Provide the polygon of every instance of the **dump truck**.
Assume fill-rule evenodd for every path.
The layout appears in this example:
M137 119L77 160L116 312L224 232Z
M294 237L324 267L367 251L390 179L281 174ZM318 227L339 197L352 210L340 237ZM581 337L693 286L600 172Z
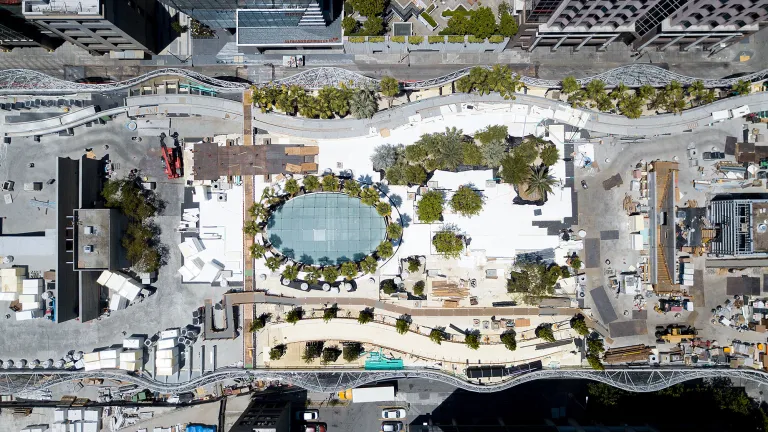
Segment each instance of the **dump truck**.
M338 392L338 399L350 401L353 403L378 402L386 402L395 400L395 388L392 386L382 386L378 387L356 388Z

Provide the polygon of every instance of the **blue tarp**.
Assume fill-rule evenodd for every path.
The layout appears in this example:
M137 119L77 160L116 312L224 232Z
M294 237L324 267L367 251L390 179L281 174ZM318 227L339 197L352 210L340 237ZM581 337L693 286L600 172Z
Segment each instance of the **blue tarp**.
M187 426L186 427L186 431L189 432L216 432L216 426L196 425L189 425Z

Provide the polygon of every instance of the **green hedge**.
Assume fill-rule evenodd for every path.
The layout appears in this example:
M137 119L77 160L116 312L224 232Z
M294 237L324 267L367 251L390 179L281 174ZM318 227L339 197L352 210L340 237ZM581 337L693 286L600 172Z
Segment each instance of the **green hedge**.
M445 10L440 14L444 17L450 17L457 13L465 13L468 11L467 10L463 5L459 5L458 7L453 10Z
M468 38L468 42L471 43L484 43L486 39L482 38L478 38L472 35L469 35Z
M464 43L465 41L465 36L453 35L452 36L448 36L448 42L451 43Z
M424 41L424 37L422 36L409 36L408 39L409 44L413 45L417 45L422 43Z
M390 41L396 43L405 43L405 36L392 36L391 38L390 36Z
M368 42L383 42L385 41L385 37L383 36L369 36L368 38Z
M430 14L428 13L430 13L437 7L436 4L433 3L427 8L426 13Z
M445 41L445 37L443 36L428 36L428 42L431 44L444 43Z
M424 12L422 12L421 17L429 23L432 27L433 28L437 27L437 23L435 21L428 13Z
M348 36L348 41L352 43L362 43L366 42L366 37L364 36L350 36L349 38Z
M489 42L492 43L496 44L497 43L502 43L504 40L504 36L500 35L494 35L489 38Z

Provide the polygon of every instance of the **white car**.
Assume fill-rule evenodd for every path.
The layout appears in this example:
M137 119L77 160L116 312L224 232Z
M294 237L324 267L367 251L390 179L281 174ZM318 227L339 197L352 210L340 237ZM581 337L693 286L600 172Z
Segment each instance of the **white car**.
M381 417L385 419L401 419L406 417L406 410L401 408L396 408L398 409L386 409L382 411Z
M305 421L309 421L316 420L319 418L319 414L317 410L311 410L307 411L301 411L297 413L297 418Z

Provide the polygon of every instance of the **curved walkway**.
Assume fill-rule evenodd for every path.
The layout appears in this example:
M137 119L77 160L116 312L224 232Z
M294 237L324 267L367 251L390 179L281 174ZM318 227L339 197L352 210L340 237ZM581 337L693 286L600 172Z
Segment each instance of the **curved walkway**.
M376 113L372 119L356 119L350 118L326 120L301 118L274 113L265 113L258 112L254 114L254 126L276 133L314 139L351 138L375 134L385 128L393 129L409 123L409 118L423 110L452 104L471 103L510 103L534 106L544 110L579 112L589 113L589 118L583 128L590 131L613 135L640 136L649 136L679 133L704 127L711 123L711 112L748 105L752 112L768 110L768 91L744 96L727 98L708 105L688 109L679 115L664 114L631 119L622 116L572 108L565 103L530 95L516 95L516 100L505 100L497 94L485 95L458 93L423 100Z
M348 340L369 344L410 354L419 358L463 364L467 363L489 365L527 363L554 355L563 350L564 346L558 346L547 349L537 349L536 345L520 346L514 351L510 351L502 344L481 344L478 350L473 350L464 343L446 342L438 345L430 340L428 336L411 331L399 335L393 326L375 322L360 324L354 319L337 319L326 322L316 319L300 320L296 324L284 323L268 325L259 335L259 345L267 356L273 345L272 341L279 341L283 344L317 341Z
M93 107L67 113L60 116L35 121L14 123L0 125L0 130L5 136L12 137L38 136L54 133L79 126L89 122L95 121L104 116L113 116L124 113L131 117L161 114L210 116L226 120L243 120L243 107L241 102L208 96L192 95L150 95L126 98L126 105L99 112Z
M248 88L250 83L233 82L213 78L191 70L175 68L156 70L125 81L107 84L86 84L57 79L37 71L22 69L12 69L0 71L0 94L58 94L76 92L100 92L120 90L132 87L150 79L162 76L175 76L188 79L220 92L239 92ZM630 87L637 87L647 84L659 87L675 80L686 86L696 80L701 80L705 87L729 87L740 80L758 82L768 79L768 70L764 70L740 77L727 79L701 79L675 73L651 64L634 63L606 71L597 75L577 79L582 85L592 80L601 79L610 88L622 83ZM358 86L366 84L376 84L380 81L346 69L334 67L321 67L304 70L284 79L275 81L276 84L299 85L308 89L318 89L327 85L337 86L342 83ZM412 90L431 88L445 85L468 74L471 68L463 68L443 76L425 80L405 83L405 88ZM545 80L534 77L521 76L520 81L527 85L548 88L560 88L560 80Z
M279 305L296 306L307 306L327 304L335 304L339 306L357 306L361 308L372 308L387 311L397 315L426 316L456 317L503 316L539 315L542 310L549 312L556 309L559 315L572 316L580 312L579 308L548 308L544 309L533 307L475 307L450 309L452 308L411 308L366 298L354 297L309 297L297 298L268 295L263 292L250 291L244 292L226 293L227 302L234 305L243 304L263 303Z

